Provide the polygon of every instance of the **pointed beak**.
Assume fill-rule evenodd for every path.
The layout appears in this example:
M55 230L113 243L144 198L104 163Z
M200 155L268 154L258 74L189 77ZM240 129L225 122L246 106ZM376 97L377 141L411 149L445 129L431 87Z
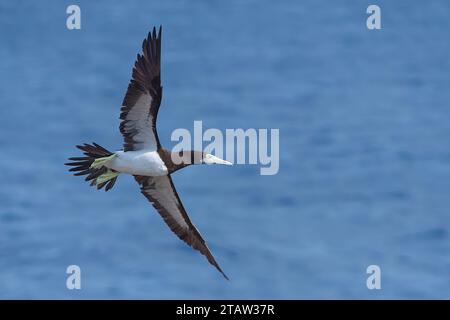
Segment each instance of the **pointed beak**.
M203 160L205 164L217 164L228 165L232 165L232 163L228 161L224 160L210 154L208 154Z
M222 162L219 162L219 164L229 165L233 165L234 164L228 161L224 160L221 159Z

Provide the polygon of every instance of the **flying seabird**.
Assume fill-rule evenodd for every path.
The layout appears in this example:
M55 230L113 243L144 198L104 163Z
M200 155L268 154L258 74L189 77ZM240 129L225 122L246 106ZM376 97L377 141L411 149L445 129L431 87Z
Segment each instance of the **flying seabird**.
M142 193L151 203L172 231L182 240L196 250L200 251L215 268L227 279L229 279L221 269L198 230L191 221L178 195L170 175L180 169L193 164L217 164L232 165L227 161L201 151L190 151L172 152L162 147L159 140L156 128L157 117L162 97L162 91L160 74L161 64L161 26L157 35L155 27L142 42L142 54L138 54L132 72L132 76L120 112L120 131L124 137L123 151L111 152L95 143L75 146L84 152L84 157L72 157L66 165L73 167L68 171L75 172L75 176L87 175L85 181L91 181L91 186L108 191L113 187L119 174L132 174L140 187Z

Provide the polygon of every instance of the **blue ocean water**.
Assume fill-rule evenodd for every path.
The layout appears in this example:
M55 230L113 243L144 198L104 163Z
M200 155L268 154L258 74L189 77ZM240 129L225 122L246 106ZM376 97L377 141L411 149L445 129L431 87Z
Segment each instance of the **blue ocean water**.
M376 1L382 12L382 30L369 31L366 27L368 1L208 1L75 1L81 8L82 30L66 30L66 9L73 1L1 1L0 6L0 169L0 298L51 298L70 299L171 298L185 299L244 298L309 299L450 298L450 41L450 3L446 1ZM278 128L280 132L280 173L261 177L258 166L202 166L186 168L173 176L184 205L231 281L227 282L202 257L174 237L143 196L132 178L121 176L112 192L97 192L79 178L71 176L63 165L67 157L78 154L73 145L94 141L110 149L121 149L122 139L118 129L119 110L142 39L153 26L163 24L163 76L164 96L159 117L159 135L164 145L171 147L170 134L174 128L192 128L194 120L202 120L206 128ZM74 263L82 269L82 290L67 290L65 268ZM382 269L381 291L366 289L366 267L375 264Z

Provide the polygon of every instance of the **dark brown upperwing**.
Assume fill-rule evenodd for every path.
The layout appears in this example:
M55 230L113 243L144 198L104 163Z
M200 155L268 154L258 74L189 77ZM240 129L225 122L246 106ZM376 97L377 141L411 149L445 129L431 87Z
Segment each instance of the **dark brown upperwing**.
M122 105L120 117L121 121L120 126L120 130L124 138L124 151L130 151L146 149L152 149L156 150L161 147L157 133L156 126L157 116L162 97L162 91L160 74L161 64L161 34L162 28L161 26L157 35L155 27L153 30L143 42L142 47L142 54L138 54L132 73L132 78L130 82L124 99Z

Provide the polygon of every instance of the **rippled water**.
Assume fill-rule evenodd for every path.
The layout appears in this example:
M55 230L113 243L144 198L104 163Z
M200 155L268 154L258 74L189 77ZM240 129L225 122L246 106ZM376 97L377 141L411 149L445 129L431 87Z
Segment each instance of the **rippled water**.
M377 1L382 11L382 31L368 31L365 25L367 3L359 1L228 1L214 4L208 1L94 1L77 1L82 11L82 30L69 31L65 28L67 2L4 1L0 1L0 164L2 181L0 188L0 298L368 298L450 298L450 145L450 43L450 2ZM192 128L194 120L202 120L206 128L280 128L280 172L274 176L259 176L259 166L191 167L176 173L173 179L192 219L201 231L232 282L227 282L199 255L175 238L141 194L132 178L121 176L112 193L97 192L80 179L70 176L63 165L67 157L75 154L74 144L95 141L111 149L120 148L122 140L118 130L118 114L136 53L142 40L152 26L163 24L163 75L164 97L159 119L159 134L165 146L171 146L170 135L174 128ZM78 264L82 271L82 290L68 291L65 286L67 265ZM382 269L382 290L366 289L366 268L373 263Z

